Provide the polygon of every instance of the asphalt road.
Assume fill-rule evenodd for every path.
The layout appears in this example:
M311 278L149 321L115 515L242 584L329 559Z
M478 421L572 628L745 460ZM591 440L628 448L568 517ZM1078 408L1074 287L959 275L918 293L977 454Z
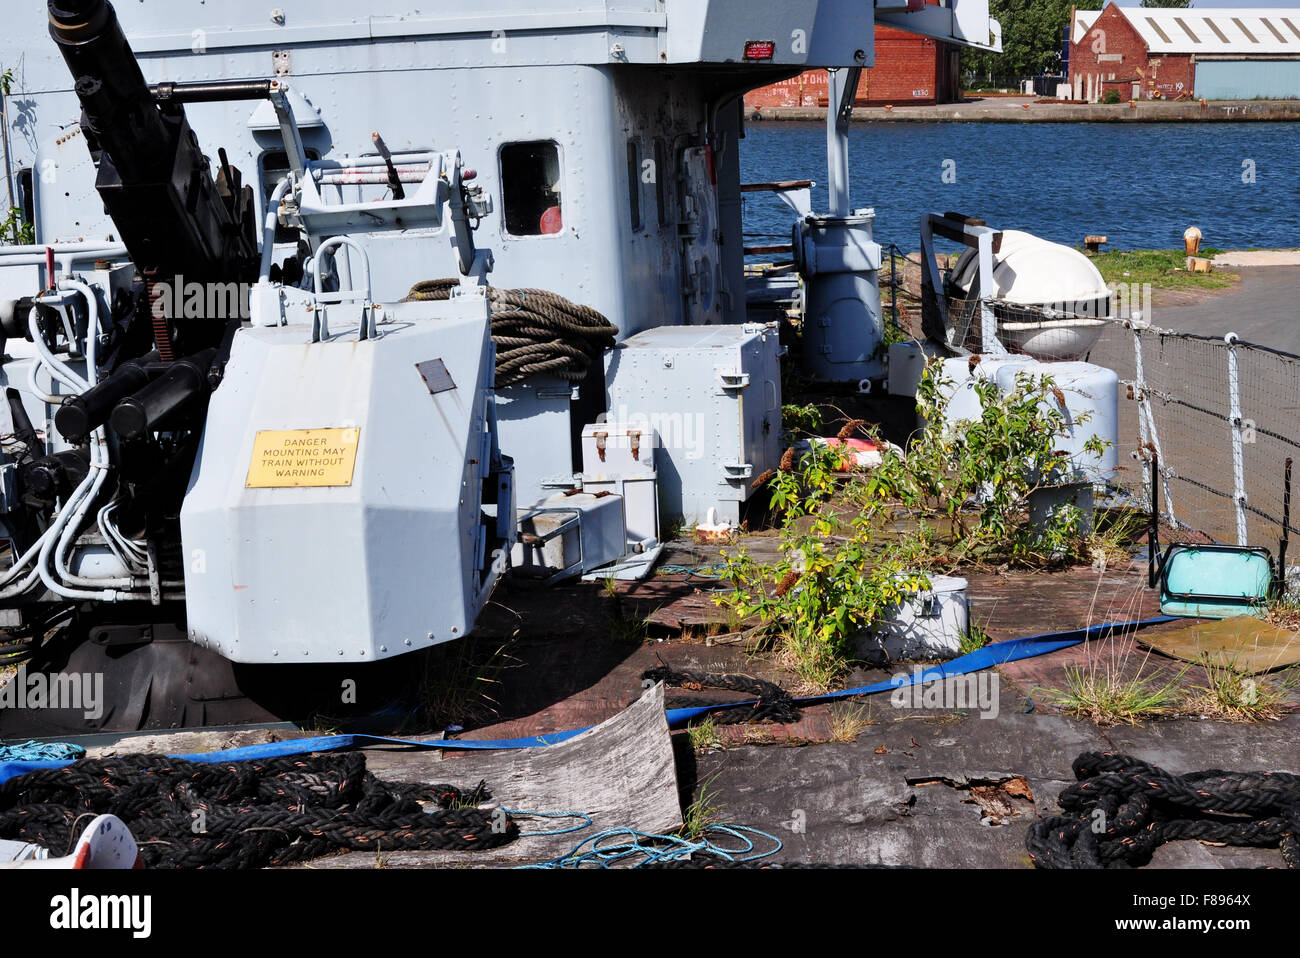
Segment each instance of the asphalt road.
M1158 327L1205 335L1217 336L1235 331L1242 340L1300 354L1300 267L1271 266L1233 269L1242 276L1242 285L1234 291L1206 299L1193 305L1161 306L1158 297L1153 308L1153 323Z

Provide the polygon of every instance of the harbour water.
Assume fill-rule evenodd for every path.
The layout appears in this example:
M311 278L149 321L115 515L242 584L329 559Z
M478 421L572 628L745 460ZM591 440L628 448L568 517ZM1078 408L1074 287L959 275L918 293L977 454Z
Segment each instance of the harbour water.
M924 212L952 210L983 218L998 228L1027 230L1048 239L1076 246L1089 234L1108 235L1111 249L1179 248L1185 228L1195 223L1202 231L1208 248L1300 247L1300 130L1292 123L1018 124L870 122L855 124L850 133L852 206L877 208L876 240L912 250L919 245L919 221ZM794 122L750 122L740 150L743 182L806 179L815 180L813 210L826 210L825 128L822 124ZM782 205L766 194L748 194L745 203L746 243L752 245L789 241L790 215Z

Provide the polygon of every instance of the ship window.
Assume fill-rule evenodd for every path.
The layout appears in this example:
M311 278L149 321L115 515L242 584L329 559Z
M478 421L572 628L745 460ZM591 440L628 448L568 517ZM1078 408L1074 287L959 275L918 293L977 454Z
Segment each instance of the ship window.
M509 235L530 236L560 233L562 226L562 181L559 148L552 140L508 144L501 148L500 157L505 227Z
M35 223L34 202L34 193L33 172L32 168L25 167L18 170L17 177L20 197L19 201L24 223L31 224Z
M627 160L631 227L634 232L642 230L643 225L641 206L641 168L639 144L634 140L629 140L627 147Z
M654 176L656 191L657 212L659 226L668 225L670 211L668 194L667 190L671 172L669 168L667 149L663 139L656 139L654 143Z
M290 169L287 154L283 151L269 151L262 154L261 160L263 197L263 212L269 212L270 199L280 181L289 173ZM286 227L277 223L274 243L279 244L297 243L300 233L296 228ZM321 159L319 152L309 148L305 153L308 160L313 161Z

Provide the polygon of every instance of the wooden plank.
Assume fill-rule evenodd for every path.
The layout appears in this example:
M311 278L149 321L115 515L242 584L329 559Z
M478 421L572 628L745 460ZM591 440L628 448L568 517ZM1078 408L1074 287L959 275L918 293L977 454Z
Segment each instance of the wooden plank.
M507 809L538 811L583 811L592 818L593 825L579 832L552 836L522 837L503 847L485 852L421 851L380 852L384 867L497 866L540 862L555 858L603 829L624 826L651 833L674 832L682 823L674 759L664 709L664 688L659 683L618 715L575 738L553 746L498 752L448 752L441 762L437 754L390 748L366 748L367 767L380 778L396 781L449 782L469 787L485 779L496 803ZM305 868L376 868L378 856L373 852L349 852L336 857L315 860ZM520 819L521 832L546 831L581 823L581 819Z
M741 192L762 192L766 191L775 192L812 188L812 180L796 180L794 181L782 181L745 184L741 185Z

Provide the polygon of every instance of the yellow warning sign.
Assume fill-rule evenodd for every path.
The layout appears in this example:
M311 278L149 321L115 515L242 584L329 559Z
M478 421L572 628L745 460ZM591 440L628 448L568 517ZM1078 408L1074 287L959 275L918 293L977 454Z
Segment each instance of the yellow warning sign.
M359 440L359 428L324 428L292 430L265 430L257 432L246 483L246 488L315 487L351 486Z

